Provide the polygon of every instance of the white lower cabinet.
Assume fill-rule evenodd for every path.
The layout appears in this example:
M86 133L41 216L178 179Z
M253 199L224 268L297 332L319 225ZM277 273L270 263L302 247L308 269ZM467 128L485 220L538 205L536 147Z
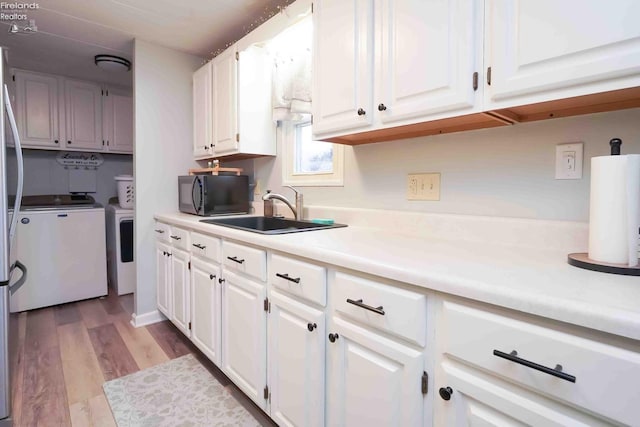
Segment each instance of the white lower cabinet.
M269 342L268 346L269 374L269 384L271 396L270 417L281 426L324 426L325 364L325 316L323 311L311 307L294 299L272 290L269 297L270 309L268 326Z
M160 242L156 242L156 268L157 300L157 305L160 312L171 319L171 260L170 262L171 249L169 245Z
M171 280L172 290L171 295L172 303L172 307L170 319L185 335L190 336L190 279L189 269L190 267L189 253L178 249L173 248L170 258L171 260Z
M267 312L265 311L266 287L264 283L257 282L225 269L223 273L222 294L222 347L223 351L221 368L230 379L262 409L266 410L268 398L264 392L266 385L266 332Z
M437 393L434 411L435 416L434 425L446 427L487 426L554 426L558 427L573 426L608 426L612 425L569 407L528 392L515 386L453 362L444 362L439 367L436 373L437 382L444 385Z
M416 350L364 328L335 316L328 330L327 367L328 393L327 426L422 426L424 422L424 406L426 398L421 387L424 371L424 358L423 351Z
M260 408L281 426L579 426L638 425L640 414L640 344L478 302L411 287L286 254L156 222L157 307Z
M566 330L561 325L545 326L515 313L504 313L482 304L444 300L439 307L437 335L438 358L435 376L439 394L435 408L437 425L468 425L470 419L484 420L482 425L635 425L640 418L640 390L640 354L635 351L597 341Z
M221 327L220 323L221 319L220 309L221 301L220 270L217 266L192 257L191 266L191 338L195 345L215 364L220 365L221 361Z

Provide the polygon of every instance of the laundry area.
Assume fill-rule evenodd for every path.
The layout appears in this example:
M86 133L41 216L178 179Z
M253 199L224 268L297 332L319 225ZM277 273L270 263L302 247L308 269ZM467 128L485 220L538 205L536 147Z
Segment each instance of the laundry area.
M110 288L117 295L133 293L135 288L135 265L133 253L133 205L134 199L131 155L68 151L49 151L24 148L22 152L23 164L23 195L16 228L15 247L12 255L27 267L26 280L16 289L12 289L11 312L19 312L108 295ZM7 152L7 182L9 189L16 187L18 178L16 152L9 148ZM12 208L16 196L8 198ZM21 145L28 147L28 140Z

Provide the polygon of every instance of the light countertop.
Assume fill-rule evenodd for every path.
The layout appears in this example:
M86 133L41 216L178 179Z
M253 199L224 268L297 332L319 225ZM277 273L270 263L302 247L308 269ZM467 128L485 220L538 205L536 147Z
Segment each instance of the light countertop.
M501 244L415 237L370 227L355 226L317 231L276 235L265 235L198 222L204 218L186 214L172 213L155 215L157 220L198 231L315 260L321 262L367 273L424 288L488 303L633 339L640 340L640 278L587 271L568 265L566 251L517 247Z

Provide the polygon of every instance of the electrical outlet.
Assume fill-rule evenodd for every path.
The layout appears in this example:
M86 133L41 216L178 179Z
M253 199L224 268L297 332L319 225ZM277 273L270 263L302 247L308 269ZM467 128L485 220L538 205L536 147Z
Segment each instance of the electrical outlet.
M555 179L582 179L583 157L583 143L569 143L567 144L560 144L556 145L556 152Z
M417 174L409 174L407 181L407 200L440 201L440 173L419 173Z

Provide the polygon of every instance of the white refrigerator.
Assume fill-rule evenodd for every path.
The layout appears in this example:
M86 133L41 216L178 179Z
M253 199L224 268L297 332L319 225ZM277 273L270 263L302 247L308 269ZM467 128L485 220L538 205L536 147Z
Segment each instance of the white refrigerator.
M26 282L27 271L24 265L15 259L15 255L12 251L15 241L14 237L18 215L11 215L9 211L19 212L22 197L23 177L23 163L20 142L7 88L5 82L8 78L4 61L5 53L0 47L0 96L1 100L0 105L0 427L11 426L11 396L12 372L10 368L15 356L15 334L13 318L10 317L10 295ZM16 151L17 171L18 175L16 188L8 188L7 181L7 138L12 139ZM10 207L9 203L10 195L14 201Z

